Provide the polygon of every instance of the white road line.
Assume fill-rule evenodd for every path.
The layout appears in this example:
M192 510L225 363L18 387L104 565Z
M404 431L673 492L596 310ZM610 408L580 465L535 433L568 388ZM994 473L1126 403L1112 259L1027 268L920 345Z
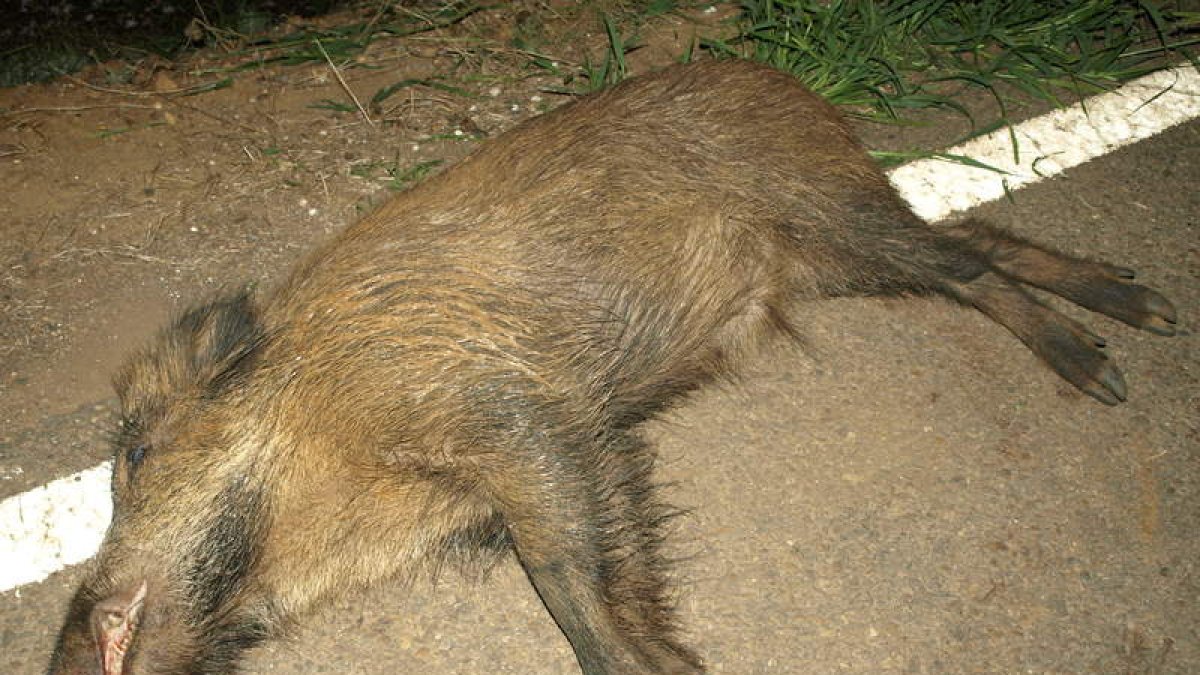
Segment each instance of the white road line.
M1200 74L1190 67L1153 73L1118 89L1086 100L1085 105L1055 111L1019 124L1012 131L1018 140L1019 159L1015 159L1009 130L1003 129L946 151L953 154L966 155L1007 173L1003 174L939 160L921 160L902 166L891 173L892 182L920 215L932 221L1003 196L1006 192L1047 177L1200 116ZM0 592L39 581L66 566L86 560L97 551L112 513L109 492L110 463L105 463L0 502Z
M901 166L891 172L891 181L919 215L931 221L941 220L951 214L1003 197L1006 189L1013 190L1051 176L1122 147L1147 138L1170 127L1200 116L1200 73L1190 67L1157 72L1130 82L1118 89L1086 100L1083 105L1053 111L1015 126L1014 130L1002 129L950 149L946 153L970 157L1006 173L938 160L921 160ZM1017 158L1014 154L1012 135L1017 139Z
M0 592L41 580L67 566L88 560L97 551L111 517L111 500L109 495L111 464L106 462L99 465L6 499L0 503Z

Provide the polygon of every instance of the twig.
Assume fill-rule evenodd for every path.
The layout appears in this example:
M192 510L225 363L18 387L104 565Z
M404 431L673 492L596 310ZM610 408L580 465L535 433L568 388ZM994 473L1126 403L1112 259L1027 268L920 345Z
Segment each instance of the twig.
M110 88L101 87L87 82L79 78L73 76L60 69L55 69L59 76L69 80L83 87L100 92L117 94L138 97L146 97L153 94L145 92L133 92Z
M80 112L98 109L107 109L111 108L120 109L136 109L157 110L161 109L161 105L114 104L98 104L86 106L44 107L24 108L0 112L0 116L5 117L28 113L43 112Z
M169 97L177 95L185 95L191 93L201 93L214 86L215 82L207 82L196 85L160 91L132 91L98 86L87 82L64 72L59 71L61 76L81 86L95 91L139 98L162 97Z
M533 50L515 47L492 40L472 37L451 37L414 35L406 37L406 40L414 42L433 42L445 45L446 49L458 53L474 50L482 50L493 54L516 55L553 62L568 68L580 67L582 63L561 56L557 56ZM466 46L459 46L454 43L461 43Z
M363 118L369 125L374 128L375 124L353 91L347 84L340 72L329 56L319 39L313 39L316 45L328 63L340 85L352 100Z
M127 247L112 249L101 249L76 247L64 249L49 257L53 259L65 259L73 255L78 255L85 258L95 256L113 256L127 258L144 262L162 264L187 269L195 268L196 264L139 253L135 247Z
M192 105L176 99L171 99L170 104L175 105L205 116L228 126L236 126L247 132L258 134L263 134L267 133L263 129L235 120L230 119L212 112L204 108Z

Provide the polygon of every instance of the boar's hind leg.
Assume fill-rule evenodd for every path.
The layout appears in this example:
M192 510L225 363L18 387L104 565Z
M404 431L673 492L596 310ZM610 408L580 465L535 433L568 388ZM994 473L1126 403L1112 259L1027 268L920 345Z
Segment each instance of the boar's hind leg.
M967 282L948 282L950 295L981 310L985 314L1010 330L1062 377L1084 392L1104 403L1114 405L1126 399L1126 386L1120 372L1100 349L1104 344L1103 340L1077 323L1040 303L1027 292L996 272L987 272Z
M651 457L636 439L625 439L602 447L558 452L532 448L520 456L527 461L499 470L492 483L520 562L550 613L568 638L586 675L621 673L702 673L699 659L676 640L673 613L666 588L656 528L666 516L666 509L655 501L649 478Z
M1051 251L998 229L973 221L967 221L947 231L984 255L990 265L1007 276L1054 293L1090 310L1102 313L1133 326L1161 335L1174 335L1177 314L1171 303L1156 291L1141 285L1128 282L1135 274L1129 269L1083 260Z
M1126 387L1120 372L1101 351L1104 340L1065 316L1045 306L1018 284L1023 282L1052 292L1080 305L1158 334L1172 335L1177 314L1169 301L1151 289L1124 281L1133 275L1128 270L1069 257L1040 247L1002 231L969 221L947 231L924 230L920 237L933 236L925 250L914 258L937 280L931 286L941 292L976 308L1010 330L1062 377L1101 402L1115 404L1126 399Z

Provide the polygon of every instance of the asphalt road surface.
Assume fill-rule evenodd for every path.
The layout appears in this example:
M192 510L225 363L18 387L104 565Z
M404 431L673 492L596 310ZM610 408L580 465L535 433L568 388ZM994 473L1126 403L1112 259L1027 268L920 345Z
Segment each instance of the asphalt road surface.
M1197 673L1200 669L1200 352L1194 329L1200 290L1200 122L1193 122L1017 193L1014 201L980 207L975 214L1057 247L1137 268L1141 280L1170 296L1181 311L1181 335L1163 339L1082 311L1071 312L1110 340L1108 350L1128 378L1130 401L1106 408L1063 383L1005 331L977 313L942 302L845 300L812 305L806 347L767 353L744 383L706 391L646 430L661 450L659 473L672 503L687 509L672 535L680 609L688 634L715 673ZM552 674L577 672L569 647L511 559L480 583L451 574L340 599L306 621L296 638L257 649L247 665L250 673ZM40 673L78 570L68 569L43 582L0 595L0 662L5 673ZM31 416L8 436L8 452L34 452L52 438L57 449L104 454L97 426L107 400L79 400L78 413Z

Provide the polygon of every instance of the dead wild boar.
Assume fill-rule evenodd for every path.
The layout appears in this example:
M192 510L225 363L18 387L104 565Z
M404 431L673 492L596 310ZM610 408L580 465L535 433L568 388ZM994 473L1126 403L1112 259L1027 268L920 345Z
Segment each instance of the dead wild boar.
M245 649L279 632L321 599L448 559L513 551L587 673L692 673L704 670L697 654L679 640L664 579L659 527L669 511L654 495L652 452L635 432L638 424L738 365L764 338L802 334L798 307L834 296L942 296L976 308L1013 333L1071 384L1106 404L1126 399L1126 387L1095 334L1033 299L1028 284L1157 334L1173 334L1176 310L1157 292L1130 282L1131 271L1053 252L976 221L934 230L910 211L832 107L782 73L742 62L706 62L670 68L561 107L492 141L456 167L398 196L308 256L271 292L226 294L183 314L121 369L115 380L122 407L112 486L116 513L101 551L68 609L49 672L124 675L230 672Z

